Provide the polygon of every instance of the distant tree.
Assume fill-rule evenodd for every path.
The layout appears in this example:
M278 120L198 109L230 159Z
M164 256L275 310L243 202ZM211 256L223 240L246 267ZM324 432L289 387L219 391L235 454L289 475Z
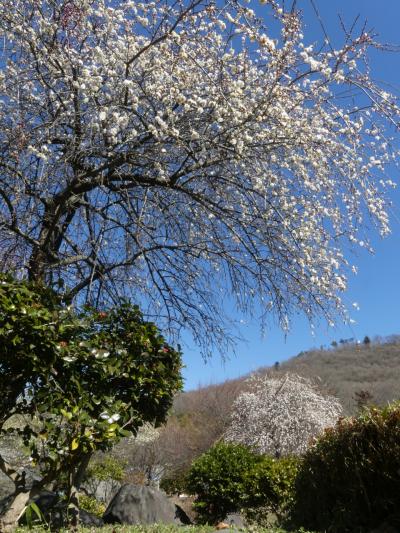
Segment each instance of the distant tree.
M224 342L221 308L224 294L232 294L241 310L248 311L257 301L266 313L274 312L286 329L292 312L301 310L310 318L322 314L328 318L344 309L339 296L345 288L349 264L340 249L346 244L370 247L359 232L370 215L383 235L390 232L384 198L390 184L384 169L398 158L388 129L398 122L397 99L373 81L368 64L368 51L376 46L374 35L355 25L335 50L329 41L311 45L294 2L263 1L264 22L245 1L159 0L152 2L62 0L0 0L0 33L2 38L0 71L0 267L59 288L66 299L78 298L96 305L113 304L123 297L145 302L148 314L168 323L173 331L189 327L199 343Z
M367 346L370 345L371 341L369 337L367 336L365 336L363 340L363 344Z
M270 454L278 456L303 453L307 449L310 439L321 433L324 428L334 425L342 413L342 408L340 403L335 397L322 394L310 380L294 374L254 376L247 381L247 390L239 395L234 404L230 425L224 436L226 440L253 447L261 453Z
M337 341L333 340L335 341L332 341L331 345L333 348L337 348L338 345Z
M358 410L360 411L366 407L370 406L373 402L374 397L372 393L370 391L366 390L360 390L355 392L354 397Z
M280 364L277 360L274 364L274 370L277 370L275 371L279 370L280 366Z
M180 353L167 344L155 325L144 320L138 308L126 304L103 313L89 308L80 313L62 304L52 290L35 285L16 281L3 275L0 279L0 438L4 435L19 435L30 455L31 464L38 467L42 479L30 487L25 486L24 472L15 468L0 455L0 468L16 485L10 509L0 518L0 530L4 532L12 530L30 498L44 489L63 488L70 504L77 510L77 495L80 483L91 456L96 451L106 451L122 437L136 432L147 421L157 425L164 421L175 394L182 387ZM24 423L6 425L14 414Z

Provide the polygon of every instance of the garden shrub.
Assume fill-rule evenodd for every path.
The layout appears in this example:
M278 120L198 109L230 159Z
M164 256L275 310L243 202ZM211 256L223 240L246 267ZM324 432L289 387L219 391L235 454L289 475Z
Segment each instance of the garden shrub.
M301 460L297 457L285 457L277 459L270 456L264 456L261 460L254 465L252 469L245 474L244 479L244 506L246 509L245 513L249 520L260 525L267 525L269 521L269 514L274 513L280 521L286 514L293 502L295 482L300 465Z
M193 462L187 478L187 488L191 494L196 495L194 507L198 514L200 522L212 523L222 519L229 513L239 511L244 501L244 477L262 458L244 445L223 442L219 442Z
M183 472L178 472L176 473L172 473L165 477L163 477L160 483L160 488L170 495L176 494L183 493L187 490L187 483L186 474Z
M106 456L100 460L97 459L89 464L85 475L89 478L93 478L100 481L107 481L111 480L118 481L123 481L125 474L125 470L126 462L112 456Z
M367 408L357 417L340 420L335 427L327 430L306 453L296 481L296 498L292 512L293 525L336 533L368 531L386 521L400 529L400 402L381 409L375 408Z
M102 517L106 509L106 507L104 503L96 499L95 497L84 494L80 494L79 500L79 504L80 508L98 517Z

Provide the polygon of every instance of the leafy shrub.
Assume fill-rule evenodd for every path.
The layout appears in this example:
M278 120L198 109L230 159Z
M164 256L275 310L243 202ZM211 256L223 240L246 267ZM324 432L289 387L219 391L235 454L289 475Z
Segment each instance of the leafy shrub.
M160 483L160 488L170 495L182 493L186 491L187 487L187 480L185 474L181 472L178 472L173 475L170 475L166 477L163 477Z
M109 481L107 480L121 481L125 478L125 462L118 459L112 456L107 456L102 459L94 461L90 463L86 472L86 476L89 478L94 478L100 481Z
M197 495L194 506L198 513L200 522L215 522L225 517L227 513L238 511L241 507L244 500L244 479L247 473L260 461L260 457L245 446L238 444L219 442L193 462L187 478L187 487L190 493Z
M264 456L260 461L255 464L252 469L245 474L244 481L244 494L246 514L250 521L254 521L259 524L267 521L267 515L272 512L280 519L284 516L293 502L295 481L300 465L300 459L296 457L286 457L277 459L269 456Z
M79 498L79 504L80 508L98 517L102 517L106 509L106 505L93 497L85 494L81 494Z
M91 455L99 451L107 451L124 436L135 434L146 421L159 425L165 420L175 394L182 387L180 351L169 346L154 323L146 321L138 307L125 303L117 307L101 311L91 308L76 309L68 306L50 289L0 274L0 439L6 435L21 438L32 460L31 465L39 468L42 479L41 487L54 482L67 493L71 506L77 508L76 489ZM24 506L24 501L15 494L13 503L1 519L0 529L5 530L14 525ZM23 425L6 427L5 422L13 415L24 421ZM15 471L3 462L2 469L12 480L15 476ZM18 475L18 491L23 489L24 479Z
M367 408L356 418L341 419L334 428L326 430L306 454L296 481L296 499L293 507L292 518L294 525L301 525L308 528L340 533L370 530L385 521L391 520L395 526L400 527L398 511L400 507L400 403L381 408Z

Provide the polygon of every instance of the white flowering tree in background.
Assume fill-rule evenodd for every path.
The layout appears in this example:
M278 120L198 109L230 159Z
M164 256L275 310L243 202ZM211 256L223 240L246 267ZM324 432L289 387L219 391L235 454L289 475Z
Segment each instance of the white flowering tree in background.
M342 407L338 399L332 396L322 393L312 381L294 374L279 374L271 375L267 374L263 376L257 375L253 376L246 382L247 390L240 394L234 404L232 414L230 426L224 436L226 440L243 444L253 447L261 453L278 456L305 453L311 439L319 434L326 428L335 425L342 412Z
M167 0L148 2L88 0L0 0L1 63L0 67L0 267L60 288L66 298L102 304L124 297L132 298L176 333L182 327L190 329L200 344L223 340L220 309L224 294L233 295L240 310L249 311L257 302L268 316L271 310L286 328L292 310L300 310L310 317L343 309L339 294L345 289L348 264L341 251L345 245L368 245L360 229L372 221L383 235L389 231L384 199L386 187L391 184L384 171L397 155L391 140L400 113L394 98L372 82L366 60L368 49L375 46L373 37L363 29L344 35L343 46L333 49L329 42L312 46L303 35L300 14L272 0L262 1L263 21L257 18L252 5L235 0L216 3L205 0Z

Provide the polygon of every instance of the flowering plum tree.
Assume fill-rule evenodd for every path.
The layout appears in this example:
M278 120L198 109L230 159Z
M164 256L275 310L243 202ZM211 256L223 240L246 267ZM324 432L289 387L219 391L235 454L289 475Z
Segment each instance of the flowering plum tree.
M107 451L124 436L134 434L146 421L158 425L164 421L175 394L182 386L180 353L167 344L155 325L144 320L139 310L126 304L105 313L90 309L78 314L61 303L53 291L2 276L0 286L0 337L2 348L0 355L0 436L13 434L20 436L29 452L32 463L39 468L41 479L31 487L26 486L25 473L9 463L0 455L0 468L15 484L15 492L10 508L0 519L0 530L5 532L13 529L27 502L45 488L52 490L62 487L75 511L77 502L77 490L91 455L98 450ZM13 423L11 418L16 415L23 421L22 425Z
M234 404L230 426L226 432L225 439L231 441L251 446L261 453L270 454L278 456L305 453L311 438L316 436L322 432L324 428L334 426L343 411L339 401L332 396L322 394L310 380L294 374L276 374L272 375L252 376L247 382L248 389L240 394Z
M252 6L237 0L216 3L205 0L156 0L149 2L90 0L0 0L1 65L0 80L0 266L61 287L66 299L79 297L95 304L132 296L172 329L189 328L200 343L222 340L220 305L225 291L235 298L240 309L247 312L258 301L267 315L272 310L286 328L292 310L300 310L310 317L342 308L340 294L345 288L349 265L341 251L345 244L369 246L360 228L369 217L383 235L389 231L384 199L386 187L392 185L384 170L398 155L391 143L390 127L397 124L399 111L394 98L372 81L366 61L368 49L376 44L365 28L345 35L343 46L334 50L328 40L322 46L306 44L299 12L282 8L276 0L262 0L263 20L259 20Z

